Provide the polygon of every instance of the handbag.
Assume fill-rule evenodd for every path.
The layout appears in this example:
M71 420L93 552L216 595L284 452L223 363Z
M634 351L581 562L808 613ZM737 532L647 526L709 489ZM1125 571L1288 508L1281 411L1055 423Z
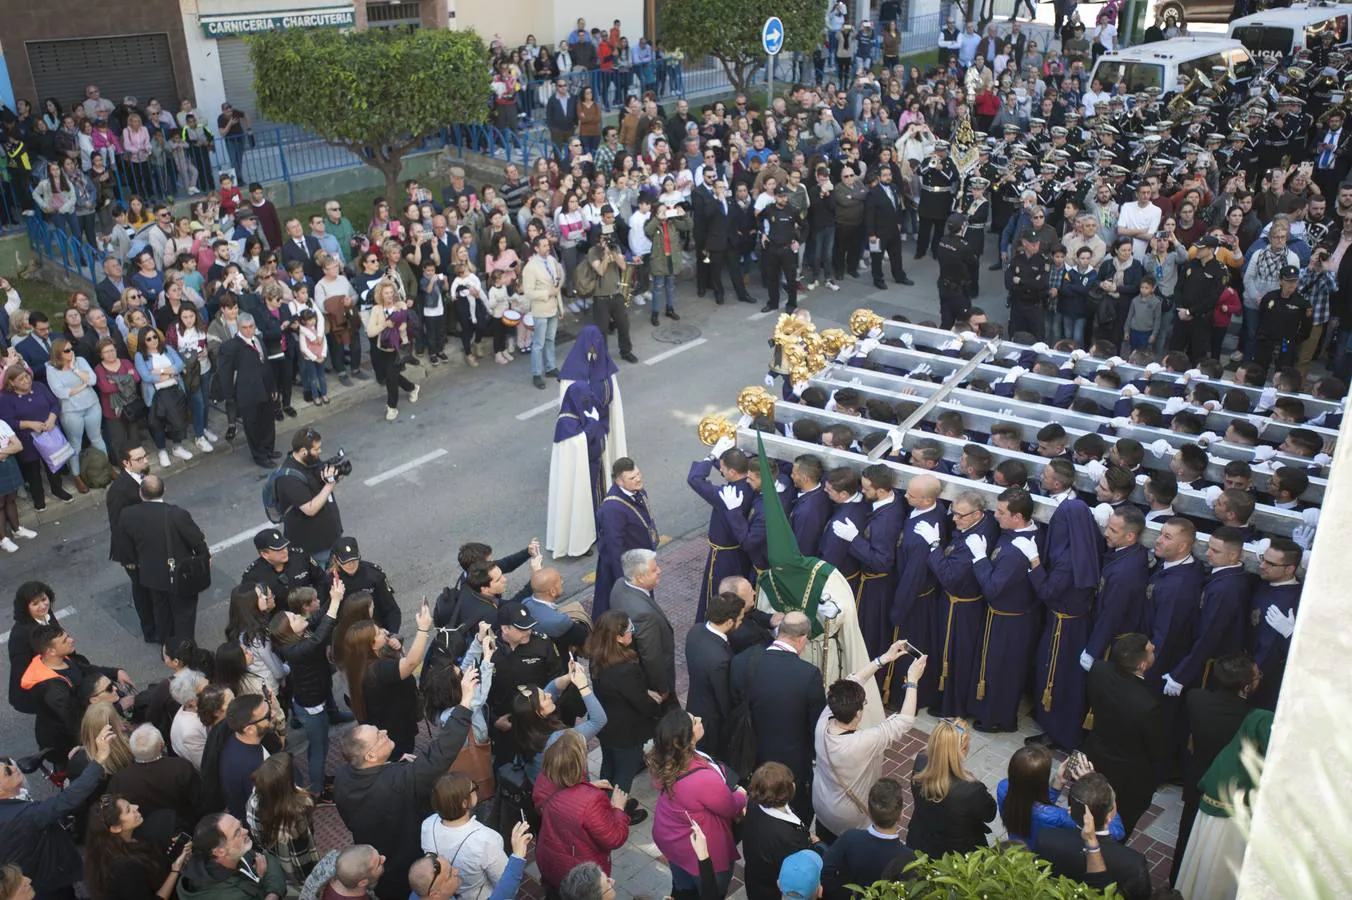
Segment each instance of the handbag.
M505 840L509 840L516 824L524 819L530 826L533 833L539 833L540 817L533 800L533 786L524 763L518 755L512 760L497 767L495 791L488 822Z
M76 454L58 425L49 430L36 433L33 438L33 444L39 455L51 473L56 473Z
M195 597L210 587L211 580L210 556L191 554L185 557L174 557L171 553L167 562L172 592L176 597ZM169 510L166 506L164 519L165 535L165 545L167 553L172 547L169 523Z
M480 803L495 797L495 781L491 739L481 743L476 741L472 733L450 767L450 771L461 772L469 776L475 783Z

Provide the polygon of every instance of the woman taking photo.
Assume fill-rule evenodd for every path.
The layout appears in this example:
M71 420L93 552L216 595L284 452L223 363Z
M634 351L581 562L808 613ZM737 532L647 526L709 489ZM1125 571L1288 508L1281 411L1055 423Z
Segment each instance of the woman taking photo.
M1036 846L1037 833L1043 827L1079 829L1066 808L1057 804L1068 777L1074 778L1093 769L1086 759L1083 770L1074 770L1071 757L1061 764L1052 776L1053 757L1049 748L1039 744L1029 744L1017 750L1010 758L1007 778L1000 781L997 787L996 799L1009 841L1019 841L1030 847ZM1125 841L1125 833L1119 816L1115 814L1108 824L1110 836L1117 841Z
M0 548L9 553L17 552L19 548L13 538L31 539L37 536L36 532L21 525L17 502L18 492L25 482L16 457L22 450L22 443L12 428L0 419ZM12 673L12 679L17 678L19 673Z
M502 877L508 861L501 836L492 828L475 819L473 812L480 800L475 782L466 772L450 771L440 776L433 787L432 798L433 813L424 820L421 827L421 845L423 850L453 861L460 874L459 897L463 900L483 900L491 895Z
M312 818L315 804L311 794L294 784L292 755L283 751L270 755L252 774L253 790L246 804L247 827L261 849L277 857L286 872L288 882L295 887L301 886L318 863L320 855L315 841Z
M210 334L199 309L191 303L185 303L179 310L175 321L166 327L166 343L177 352L183 364L182 378L187 396L196 446L203 452L212 452L218 437L206 427L209 407L208 388L212 366L212 357L219 346L219 340Z
M545 750L560 737L565 728L557 712L557 701L562 691L570 684L577 688L586 707L587 717L575 724L574 729L585 741L596 735L607 723L607 715L591 689L585 668L574 660L569 666L569 672L547 684L544 689L532 686L519 686L512 700L511 729L518 752L526 762L526 774L532 782L540 775Z
M288 719L283 713L276 692L269 687L265 679L250 670L256 658L251 650L233 641L228 641L218 647L214 659L215 670L214 683L229 689L231 697L255 694L265 697L271 711L272 731L279 739L284 738ZM208 729L215 723L208 723L202 708L204 702L199 700L199 714Z
M807 824L803 823L790 806L796 791L793 775L787 766L776 762L767 762L756 769L749 784L747 812L741 835L744 861L747 900L779 900L780 892L776 883L781 866L785 858L801 850L810 849L813 843Z
M329 715L325 708L332 691L331 668L327 656L329 641L345 591L344 584L335 572L330 588L328 609L313 631L305 617L289 610L276 613L270 627L271 640L275 650L290 670L288 677L292 702L291 716L300 722L306 734L309 790L316 800L332 798L325 786L324 769L329 747Z
M77 357L71 342L63 337L51 341L51 355L46 366L47 385L62 406L60 418L62 430L75 452L68 464L78 491L83 494L89 491L80 474L80 448L86 435L95 449L107 456L107 449L102 436L102 414L95 372L84 359Z
M673 893L694 894L699 890L699 865L690 842L691 822L697 824L706 836L717 882L719 897L726 896L735 863L739 857L731 825L745 813L748 801L745 789L729 787L729 773L713 759L694 748L704 734L702 720L678 708L668 711L657 726L652 747L645 760L659 791L652 828L653 842L668 861L671 869Z
M418 726L418 693L414 674L426 655L432 624L431 612L425 600L415 616L417 634L406 655L400 656L398 642L393 642L387 632L369 620L359 622L351 627L344 637L343 656L349 691L349 706L359 722L385 730L396 746L390 757L396 759L407 753L413 753Z
M598 734L602 755L600 777L627 793L631 793L634 779L644 768L643 747L652 736L663 709L659 696L645 689L645 680L633 647L634 628L628 616L620 610L609 610L598 619L586 645L585 654L590 662L590 671L597 700L606 712L607 722ZM644 821L649 813L632 800L627 808L632 826Z
M39 581L28 581L21 584L15 592L13 608L13 625L9 631L8 650L10 669L8 698L11 707L20 712L30 714L35 712L27 693L19 685L23 674L35 655L31 643L32 634L39 626L51 624L54 620L51 614L54 592L47 584Z
M185 844L172 860L166 856L165 847L169 834L156 835L152 838L137 834L149 832L138 806L116 794L105 794L90 812L84 863L84 881L92 900L170 900L174 898L179 877L191 854L191 843Z
M543 755L542 771L534 783L533 800L542 817L535 858L548 895L556 895L564 877L577 866L584 863L596 863L608 876L611 871L611 853L625 844L629 835L628 817L624 810L628 798L626 792L603 781L592 783L588 782L587 740L574 729L561 731Z
M964 762L970 747L969 725L964 719L942 719L932 729L926 749L915 760L911 784L914 808L906 840L908 846L937 860L949 852L963 853L986 845L987 823L993 820L997 811L996 804L985 784L965 769Z
M153 327L146 326L140 330L133 359L139 378L153 441L158 451L159 463L162 468L170 467L169 453L166 449L167 440L173 440L173 456L188 461L194 455L180 443L188 434L188 401L182 377L183 361L176 351L167 346L162 333Z
M60 470L54 472L45 464L34 442L35 436L57 430L60 410L59 402L46 385L35 382L31 374L21 365L12 365L6 371L4 377L4 390L0 392L0 417L19 438L22 448L17 456L19 467L28 486L29 494L36 511L46 509L46 498L42 483L42 472L46 471L46 479L53 495L64 502L71 502L74 498L64 490Z

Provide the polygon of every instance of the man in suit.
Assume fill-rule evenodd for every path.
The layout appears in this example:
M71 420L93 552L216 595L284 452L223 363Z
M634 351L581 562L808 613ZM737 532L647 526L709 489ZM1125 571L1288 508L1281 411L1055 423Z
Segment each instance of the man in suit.
M75 346L76 353L93 367L100 361L98 345L104 339L111 341L119 359L130 359L125 342L119 330L111 324L107 315L101 308L95 307L87 314L85 332Z
M50 320L46 314L38 310L30 312L29 321L33 332L17 343L15 349L29 367L35 380L46 384L46 364L50 358L51 342L51 333Z
M111 254L103 260L103 269L105 277L97 283L95 291L96 299L100 308L108 315L112 316L116 314L115 306L121 302L123 292L127 286L122 262L115 254Z
M697 252L697 284L706 284L713 291L716 304L724 303L723 279L725 271L740 302L753 303L742 278L738 260L739 255L734 247L730 217L731 201L726 183L716 178L712 169L705 168L704 173L704 187L692 193L695 200L693 230Z
M882 257L885 252L889 257L892 277L896 283L907 285L914 284L905 273L900 238L900 224L902 201L899 188L892 183L891 167L882 167L879 172L878 181L866 195L864 207L864 227L869 246L873 281L875 288L882 290L887 288L882 273Z
M1140 816L1148 809L1157 784L1157 773L1166 753L1161 697L1145 683L1145 674L1155 662L1155 647L1144 634L1134 633L1118 637L1107 661L1096 661L1090 670L1087 687L1089 706L1094 712L1093 727L1083 749L1097 772L1107 777L1117 797L1122 824L1129 838Z
M611 471L613 483L597 511L597 564L593 599L592 618L594 622L608 609L613 586L623 579L622 558L627 551L635 549L657 550L659 535L648 507L642 472L631 458L621 457L612 464Z
M1183 765L1183 809L1181 815L1170 880L1176 881L1203 792L1198 783L1222 750L1230 743L1250 709L1249 697L1261 681L1258 669L1251 656L1241 652L1221 657L1211 666L1207 689L1189 691L1184 698L1189 739Z
M578 105L576 99L569 94L567 81L560 76L555 83L555 94L551 96L546 106L546 123L550 133L551 142L559 147L565 147L574 134L578 124Z
M704 725L704 735L697 748L716 758L723 758L732 709L730 672L733 654L728 635L742 623L743 600L735 593L719 593L710 598L703 625L695 624L686 634L685 647L689 684L685 707L688 712L701 718Z
M793 611L786 614L779 627L778 638L751 664L747 686L748 711L756 738L756 766L772 761L784 764L793 772L796 788L792 808L804 822L812 817L811 786L814 762L814 730L827 701L821 671L800 657L811 637L811 623L802 611Z
M232 441L236 434L236 419L242 422L252 458L257 466L272 469L281 455L275 448L275 423L272 413L276 392L271 368L266 359L262 343L256 333L256 324L251 314L240 313L237 320L238 332L236 336L222 344L218 354L217 379L225 399L227 416L230 422L225 435L227 441Z
M747 578L740 576L728 576L718 584L719 594L732 594L738 597L742 605L742 617L739 624L728 634L729 642L734 658L744 651L754 647L763 649L773 640L775 630L784 616L783 612L770 613L756 608L756 590Z
M202 532L187 511L163 501L164 483L157 475L145 475L140 484L141 503L125 508L118 518L114 540L120 554L135 571L140 585L148 592L153 608L155 631L161 641L175 637L195 638L197 594L181 595L174 586L173 566L184 562L189 556L209 557L209 550Z
M1053 874L1066 877L1100 890L1115 884L1120 895L1130 900L1148 900L1152 892L1149 869L1143 855L1108 837L1108 823L1117 807L1113 789L1108 779L1101 773L1091 772L1078 779L1069 792L1069 805L1072 818L1082 825L1080 832L1067 828L1040 828L1034 851L1052 864Z
M141 503L140 484L149 468L149 455L140 444L129 444L118 449L120 470L107 489L105 501L109 522L110 547L109 558L123 566L131 582L133 604L146 643L158 644L169 636L157 634L153 605L149 592L141 585L132 559L120 546L118 540L120 517L125 510Z
M303 263L305 276L314 285L324 274L315 261L315 254L322 248L317 237L304 235L301 221L294 217L287 220L285 224L287 235L280 249L281 262L284 269L292 262L297 261Z
M634 629L633 644L649 690L669 698L676 686L674 630L665 613L655 601L654 591L660 580L661 571L656 561L655 551L646 549L631 549L621 556L623 579L613 585L610 598L610 608L622 611L628 616Z

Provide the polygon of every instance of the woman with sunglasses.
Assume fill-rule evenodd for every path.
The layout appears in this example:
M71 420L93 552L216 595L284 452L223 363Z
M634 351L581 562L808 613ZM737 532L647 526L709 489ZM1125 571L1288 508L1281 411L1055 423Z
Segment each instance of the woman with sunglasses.
M92 900L170 900L174 897L179 877L191 854L191 844L184 844L173 858L166 855L163 839L170 835L151 835L160 817L152 814L154 824L148 826L139 806L117 794L105 794L90 812L84 867L84 881Z
M46 366L46 378L48 386L60 404L60 421L63 432L75 451L68 464L78 491L83 494L90 491L80 475L80 449L86 436L93 447L106 456L108 452L102 436L102 414L96 376L88 362L76 355L70 340L59 337L51 342L51 355Z
M181 445L189 431L189 413L186 389L181 374L184 367L182 359L175 350L167 345L162 333L153 327L147 326L140 329L133 361L140 379L143 401L148 411L148 421L161 468L168 468L170 464L167 439L174 441L173 456L186 461L194 455Z
M659 696L646 689L646 681L633 646L634 626L628 616L620 610L609 610L598 619L587 642L585 654L590 661L590 670L597 699L606 712L607 722L598 734L602 755L600 777L627 793L631 792L633 781L644 768L643 747L652 737L664 707ZM631 826L642 822L649 814L632 800L626 807Z
M511 728L517 750L526 762L526 773L532 784L539 777L545 751L567 730L558 713L557 702L561 694L570 684L576 687L582 697L587 713L586 718L577 721L573 728L585 741L598 734L607 722L607 714L591 689L586 669L575 660L569 663L568 673L546 684L543 689L535 686L519 686L512 699Z

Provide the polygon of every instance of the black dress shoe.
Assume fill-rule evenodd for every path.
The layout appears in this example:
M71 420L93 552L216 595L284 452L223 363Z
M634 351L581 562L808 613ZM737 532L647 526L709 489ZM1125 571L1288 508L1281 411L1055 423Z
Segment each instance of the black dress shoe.
M1002 269L1002 264L998 262L988 265L988 271L998 271Z
M274 449L275 450L269 450L266 455L269 459L274 461L282 458L283 454L281 452Z
M287 406L283 408L283 411L287 417L295 418L298 414L296 410L291 406Z
M274 416L275 420L280 422L284 420L284 412L280 409L276 409L274 412Z
M742 296L738 298L738 302L743 303L753 304L757 302L755 299L749 296Z
M545 377L554 378L558 379L559 375L559 370L556 368L550 369L545 372Z
M906 275L904 273L898 280L897 278L897 283L906 286L912 286L915 282Z
M777 305L767 303L761 310L762 313L775 311L778 309Z
M983 733L992 734L1005 733L1011 731L1011 729L990 725L986 725L982 723L974 723L973 728L977 731Z
M1040 744L1049 747L1054 744L1053 738L1048 734L1044 732L1025 738L1025 745Z
M659 313L655 309L651 314L650 318L652 326L657 327L660 323Z
M716 296L715 301L716 305L724 305L726 299L722 296Z
M546 383L543 377L538 375L533 377L533 385L538 389L546 389Z
M881 280L876 280L872 283L875 289L882 290L886 290L886 283Z
M914 254L913 259L918 260L923 259L926 253L923 252L918 252Z
M264 459L254 459L254 464L260 467L271 470L275 468L275 464L272 460Z
M635 363L635 364L639 362L638 358L631 352L625 352L621 354L621 358L626 361L630 363Z
M666 317L671 319L675 321L679 321L680 317L673 309L669 309L664 312Z
M644 822L648 818L649 814L647 810L639 807L631 811L626 810L629 824L632 827Z

